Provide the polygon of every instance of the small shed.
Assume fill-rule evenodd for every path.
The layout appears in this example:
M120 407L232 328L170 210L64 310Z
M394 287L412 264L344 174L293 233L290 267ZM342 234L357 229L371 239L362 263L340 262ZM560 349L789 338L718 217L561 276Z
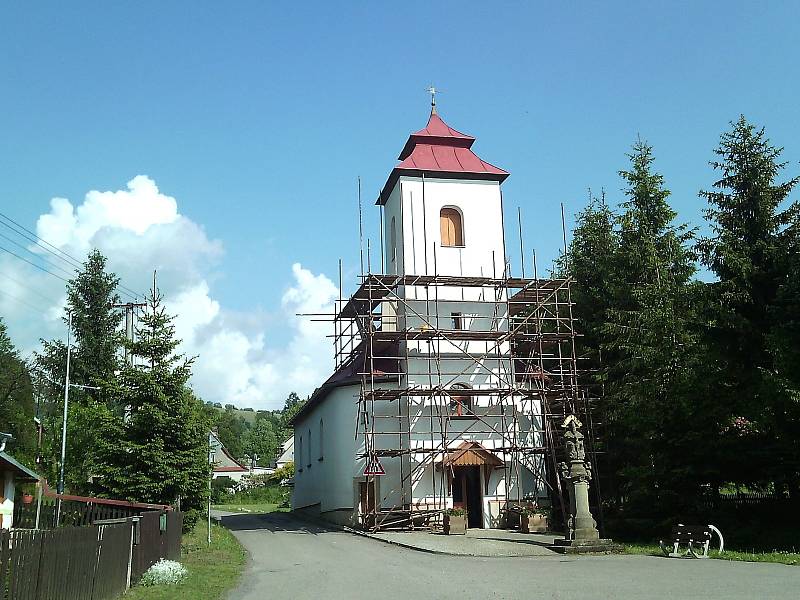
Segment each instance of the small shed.
M5 452L0 451L0 481L2 481L2 488L0 488L0 529L10 529L13 525L13 521L15 488L17 483L27 483L36 482L40 479L37 474L20 463L11 456Z

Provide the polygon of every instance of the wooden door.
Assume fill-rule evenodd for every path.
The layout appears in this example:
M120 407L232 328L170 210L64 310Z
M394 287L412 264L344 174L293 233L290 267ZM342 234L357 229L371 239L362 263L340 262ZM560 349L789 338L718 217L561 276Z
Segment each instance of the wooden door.
M375 524L376 493L374 480L368 480L359 482L360 512L362 525L366 528L373 528Z

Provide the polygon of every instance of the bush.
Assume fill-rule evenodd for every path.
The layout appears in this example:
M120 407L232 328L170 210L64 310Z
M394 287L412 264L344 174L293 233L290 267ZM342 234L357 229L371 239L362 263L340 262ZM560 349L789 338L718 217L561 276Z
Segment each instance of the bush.
M140 580L139 585L144 586L169 585L174 585L180 583L186 577L188 573L186 568L178 562L164 559L161 559L149 568L143 575Z
M264 503L275 504L283 507L288 506L291 494L290 489L282 486L274 485L252 488L229 495L224 499L224 503L229 504L260 504Z
M222 476L212 480L212 503L217 504L224 503L233 490L236 486L236 484L230 477Z
M276 483L281 483L285 480L292 479L295 474L295 466L293 461L287 462L287 464L280 468L275 470L269 477L270 480Z

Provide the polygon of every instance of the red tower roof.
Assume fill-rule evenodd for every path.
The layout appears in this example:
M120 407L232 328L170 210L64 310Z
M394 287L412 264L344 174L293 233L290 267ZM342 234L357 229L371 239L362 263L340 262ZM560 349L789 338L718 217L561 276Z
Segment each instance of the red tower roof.
M377 204L385 204L400 175L420 176L424 173L439 178L476 179L503 181L508 177L509 173L479 158L471 149L476 138L456 131L443 121L434 108L425 128L411 134L399 156L400 163L393 169L378 199Z

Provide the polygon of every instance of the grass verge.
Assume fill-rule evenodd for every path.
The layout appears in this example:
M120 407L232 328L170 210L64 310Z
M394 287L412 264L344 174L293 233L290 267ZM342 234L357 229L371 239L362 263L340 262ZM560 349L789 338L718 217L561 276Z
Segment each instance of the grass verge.
M188 577L181 584L166 586L144 587L134 586L124 595L122 600L218 600L238 582L246 561L246 552L230 531L216 524L212 525L212 545L208 547L206 523L201 521L193 530L183 536L181 561L188 570Z
M734 550L728 550L722 553L712 550L709 553L709 557L715 559L735 561L779 563L789 565L800 565L800 553L796 552L781 551L765 552L746 552ZM659 546L655 545L639 544L626 544L624 545L626 554L650 555L663 557L664 555Z
M281 507L277 504L273 503L229 503L213 505L213 509L232 512L253 513L287 512L291 509L285 507Z

